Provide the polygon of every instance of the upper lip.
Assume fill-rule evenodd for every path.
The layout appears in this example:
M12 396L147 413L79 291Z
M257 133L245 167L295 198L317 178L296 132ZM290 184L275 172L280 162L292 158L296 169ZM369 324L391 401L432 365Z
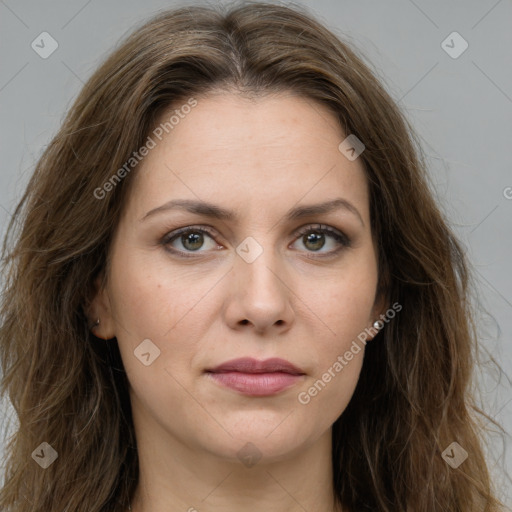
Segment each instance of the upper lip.
M249 357L245 357L227 361L213 368L205 370L209 372L217 373L233 371L247 373L270 373L277 372L288 373L294 375L304 375L303 371L288 361L280 358L270 358L262 361Z

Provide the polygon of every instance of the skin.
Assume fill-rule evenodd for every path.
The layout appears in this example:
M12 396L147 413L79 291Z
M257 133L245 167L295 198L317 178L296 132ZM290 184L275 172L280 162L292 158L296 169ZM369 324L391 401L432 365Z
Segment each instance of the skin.
M111 271L106 289L98 289L91 308L91 320L102 319L94 334L106 339L116 337L128 378L140 464L140 480L131 510L138 512L199 511L332 511L331 428L352 397L362 366L364 347L306 406L298 402L298 393L309 389L350 347L354 339L386 310L377 297L377 255L370 227L368 187L360 158L350 162L337 148L345 137L332 114L322 105L287 92L251 100L223 91L205 96L141 162L111 247ZM246 355L258 359L281 356L302 369L305 374L297 384L271 397L250 397L214 382L203 372L225 361ZM205 200L235 211L238 219L226 221L175 209L155 214L141 221L147 212L173 199ZM284 216L293 207L319 203L340 197L350 202L362 217L343 209L289 221ZM179 227L209 225L215 234L187 244L180 235L166 245L194 257L182 258L167 251L160 240ZM237 254L236 247L250 235L264 251L250 264ZM147 338L162 352L148 367L141 363L133 351ZM260 458L251 468L242 463L236 454L249 441ZM341 246L328 234L318 233L318 224L329 226L351 238L350 248ZM296 234L302 226L309 227L319 240Z

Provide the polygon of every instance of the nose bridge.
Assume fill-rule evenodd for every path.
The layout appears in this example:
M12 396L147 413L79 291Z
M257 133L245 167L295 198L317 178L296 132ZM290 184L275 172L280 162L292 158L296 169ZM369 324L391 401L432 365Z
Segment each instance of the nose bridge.
M234 291L242 311L240 311L246 318L257 324L264 324L281 320L290 320L291 307L289 303L290 295L289 286L285 283L284 272L284 266L273 235L263 229L245 238L236 248L237 257L234 269L236 276L237 289Z
M253 287L259 287L263 289L279 287L278 268L280 265L278 255L274 246L273 237L268 233L261 233L248 236L237 246L236 251L238 256L236 266L248 286Z

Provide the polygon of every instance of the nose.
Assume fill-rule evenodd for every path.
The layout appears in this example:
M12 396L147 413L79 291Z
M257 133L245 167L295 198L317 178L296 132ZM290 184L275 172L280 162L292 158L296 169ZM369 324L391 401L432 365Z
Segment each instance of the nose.
M294 295L291 287L291 283L287 281L284 263L276 256L274 251L266 248L253 262L237 255L231 273L229 285L229 299L225 312L227 324L232 328L237 329L251 327L255 332L262 333L272 330L281 333L289 329L293 323L294 315L292 304Z

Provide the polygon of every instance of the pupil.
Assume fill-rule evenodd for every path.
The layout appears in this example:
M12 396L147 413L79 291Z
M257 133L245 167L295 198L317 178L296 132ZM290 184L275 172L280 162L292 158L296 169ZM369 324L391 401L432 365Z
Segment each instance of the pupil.
M189 249L194 250L199 249L202 244L202 234L195 233L188 233L190 234L183 235L182 238L182 242L184 246L185 247ZM189 243L195 244L194 243L198 244L197 246L193 247L187 246L188 242Z
M322 234L319 235L314 233L309 233L311 234L305 235L306 239L306 244L307 246L307 242L312 242L318 244L312 249L314 250L318 250L322 248L324 244L324 240L323 239L324 235ZM319 240L320 241L321 241L320 245L318 245Z

